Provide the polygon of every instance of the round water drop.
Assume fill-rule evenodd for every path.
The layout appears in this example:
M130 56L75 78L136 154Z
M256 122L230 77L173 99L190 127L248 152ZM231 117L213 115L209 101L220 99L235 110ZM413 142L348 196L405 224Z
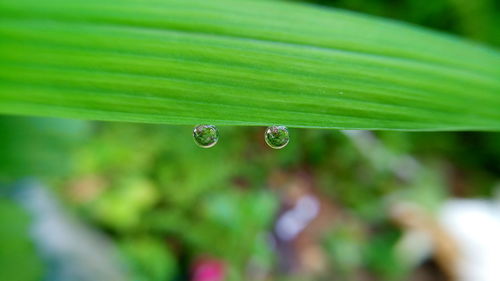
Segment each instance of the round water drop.
M276 149L280 149L286 146L289 142L289 134L288 129L284 126L271 126L266 129L265 134L265 140L266 142L271 148Z
M197 145L203 148L209 148L215 146L218 141L219 137L219 133L217 128L213 125L199 125L194 128L193 133L194 140Z

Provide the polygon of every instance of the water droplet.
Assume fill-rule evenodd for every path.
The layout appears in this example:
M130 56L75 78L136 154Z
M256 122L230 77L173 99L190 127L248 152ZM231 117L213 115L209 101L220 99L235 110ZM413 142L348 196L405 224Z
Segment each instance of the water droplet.
M209 148L214 146L217 144L219 137L219 133L217 128L213 125L199 125L194 128L193 132L193 136L195 143L199 146L203 148Z
M265 140L266 142L271 148L276 149L280 149L286 146L289 142L289 134L288 129L284 126L271 126L266 129L265 134Z

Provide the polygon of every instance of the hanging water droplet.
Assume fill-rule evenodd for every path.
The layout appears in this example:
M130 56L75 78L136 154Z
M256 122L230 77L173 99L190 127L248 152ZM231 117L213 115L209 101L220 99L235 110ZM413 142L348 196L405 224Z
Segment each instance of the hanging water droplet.
M199 125L194 128L193 133L194 140L197 145L203 148L209 148L215 146L218 141L219 137L219 133L217 128L213 125Z
M284 126L271 126L266 129L265 134L265 140L266 142L271 148L276 149L280 149L284 147L288 144L289 140L289 134L288 129Z

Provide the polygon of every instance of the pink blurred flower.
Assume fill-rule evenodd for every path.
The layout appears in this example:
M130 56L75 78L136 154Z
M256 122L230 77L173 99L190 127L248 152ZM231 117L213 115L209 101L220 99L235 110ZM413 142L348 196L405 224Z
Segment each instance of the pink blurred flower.
M225 266L224 262L214 259L208 258L204 258L196 262L193 268L192 272L192 276L193 276L191 281L223 281L225 273Z

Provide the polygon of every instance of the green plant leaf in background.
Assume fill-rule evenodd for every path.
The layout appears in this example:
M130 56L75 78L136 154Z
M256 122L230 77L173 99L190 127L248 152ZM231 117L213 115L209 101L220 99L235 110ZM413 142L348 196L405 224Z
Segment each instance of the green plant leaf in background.
M79 118L85 119L177 124L256 125L280 124L296 127L422 130L500 130L500 53L495 49L409 25L339 10L332 10L304 4L275 1L195 0L142 1L136 0L81 0L67 1L1 0L0 5L0 113Z

